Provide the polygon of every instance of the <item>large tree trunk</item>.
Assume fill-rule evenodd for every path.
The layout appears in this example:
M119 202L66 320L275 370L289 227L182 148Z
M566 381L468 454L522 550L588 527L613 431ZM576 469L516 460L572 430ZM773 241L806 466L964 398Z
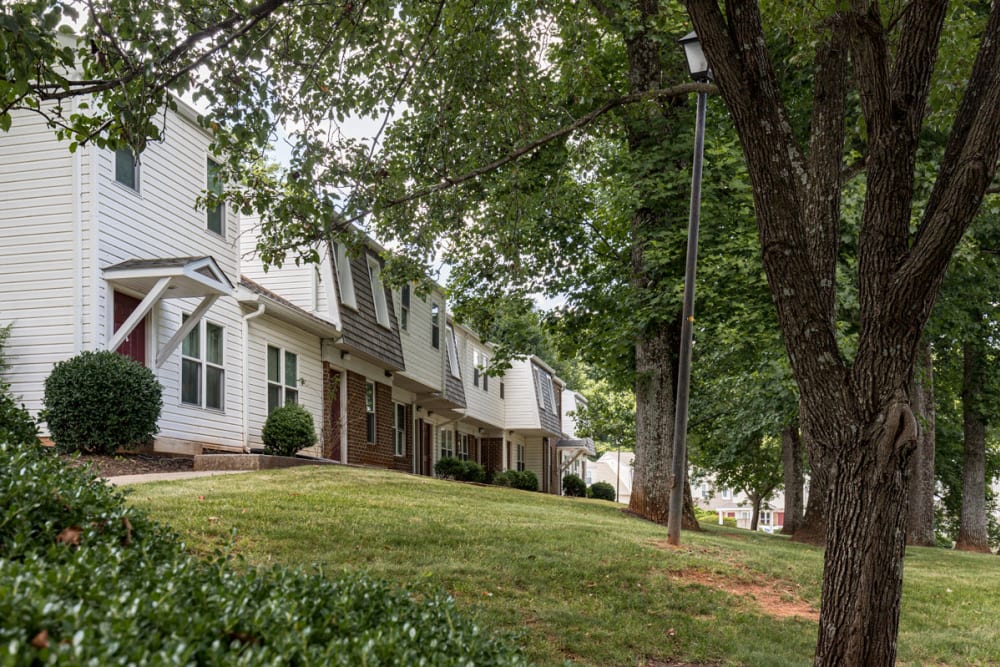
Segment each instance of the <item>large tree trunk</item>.
M791 535L795 533L803 521L803 495L804 485L802 444L797 423L785 427L781 432L784 479L784 519L781 534Z
M911 462L911 476L907 528L907 544L917 546L936 546L934 524L934 497L935 479L934 475L935 441L935 410L933 388L933 368L930 344L923 341L918 352L917 368L911 392L914 413L920 426L916 449Z
M675 393L680 332L680 313L673 318L663 317L646 325L635 342L636 377L636 445L630 510L650 520L666 524L668 514L675 412ZM658 0L636 0L634 7L648 27L624 35L629 65L628 75L630 92L640 93L659 88L662 84L661 48L654 26L659 13ZM652 238L679 224L676 212L662 205L656 208L644 205L633 213L632 224L631 280L633 288L639 293L660 294L670 276L661 275L651 269L645 253ZM670 136L676 102L665 105L650 102L637 106L627 118L626 127L630 153L638 156L651 151L660 153ZM685 481L684 515L681 526L690 529L698 529L689 484ZM677 209L684 212L686 203L681 197ZM654 193L643 193L642 198L656 200ZM622 18L611 14L613 21Z
M982 398L984 366L984 357L979 341L966 341L963 347L963 385L962 389L964 444L962 499L959 534L954 548L961 550L989 553L985 500L985 419L980 407Z
M650 332L636 343L636 443L631 496L629 510L656 523L666 524L668 515L674 422L676 365L674 352L678 333L676 326L661 325L657 330ZM683 524L686 529L698 529L689 487L686 483Z
M908 409L902 406L905 410L881 423L861 424L839 411L826 417L847 426L860 427L861 437L852 441L845 435L829 474L828 545L825 553L821 617L815 665L894 665L904 557L908 466L916 424ZM885 411L893 416L894 407L888 406Z
M763 497L762 495L754 495L750 497L752 504L752 514L750 528L751 531L757 531L759 523L760 510L761 508Z

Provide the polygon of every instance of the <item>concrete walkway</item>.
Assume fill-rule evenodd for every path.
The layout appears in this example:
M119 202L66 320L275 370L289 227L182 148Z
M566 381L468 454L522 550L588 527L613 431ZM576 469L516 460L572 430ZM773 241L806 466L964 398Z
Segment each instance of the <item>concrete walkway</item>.
M207 477L220 475L237 474L252 471L246 470L212 470L210 471L189 471L143 474L108 477L105 481L113 485L129 485L150 482L179 480L202 477Z

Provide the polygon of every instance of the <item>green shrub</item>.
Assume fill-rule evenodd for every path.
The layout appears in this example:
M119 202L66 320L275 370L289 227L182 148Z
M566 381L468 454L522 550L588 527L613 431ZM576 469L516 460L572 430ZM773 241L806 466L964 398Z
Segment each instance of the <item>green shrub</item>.
M299 450L316 444L317 438L311 413L299 404L289 403L273 410L266 420L262 432L265 454L284 456L294 456Z
M588 491L588 495L592 498L606 500L614 502L616 499L616 494L615 487L607 482L597 482L592 484Z
M336 581L287 569L233 567L223 554L205 562L187 554L175 535L124 504L124 497L86 470L72 468L43 448L0 445L0 664L18 667L43 664L234 665L314 664L331 665L526 665L515 645L488 637L458 610L451 598L427 589L410 594L357 574Z
M46 422L53 441L59 451L78 451L90 453L112 453L121 448L132 448L149 442L157 431L157 423L162 405L162 388L151 371L137 362L114 352L106 351L86 352L55 365L44 386L44 409L39 417Z
M587 497L587 486L583 479L574 474L567 474L563 479L562 486L564 495L572 497Z
M534 472L530 471L523 471L510 470L497 474L492 482L496 485L509 487L523 490L534 491L538 491L538 479Z
M436 462L434 466L435 474L439 477L445 479L453 479L457 481L482 482L486 479L486 471L483 466L473 461L464 461L454 457L443 457Z
M460 479L464 473L464 466L463 461L454 457L442 457L434 464L434 471L437 476L444 479Z
M28 445L38 443L37 428L36 424L23 404L19 404L10 393L8 385L0 381L0 442Z

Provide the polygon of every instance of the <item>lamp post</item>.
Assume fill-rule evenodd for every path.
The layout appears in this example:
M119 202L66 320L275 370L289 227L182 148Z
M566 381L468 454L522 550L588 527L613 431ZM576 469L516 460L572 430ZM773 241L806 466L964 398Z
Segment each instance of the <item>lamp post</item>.
M702 172L707 95L704 91L697 94L697 110L689 217L689 224L683 299L682 323L676 397L673 448L673 460L668 515L668 544L680 545L681 522L687 463L686 443L694 312L695 282L700 213ZM708 83L711 79L711 72L696 33L692 32L679 40L684 47L691 76L695 81Z

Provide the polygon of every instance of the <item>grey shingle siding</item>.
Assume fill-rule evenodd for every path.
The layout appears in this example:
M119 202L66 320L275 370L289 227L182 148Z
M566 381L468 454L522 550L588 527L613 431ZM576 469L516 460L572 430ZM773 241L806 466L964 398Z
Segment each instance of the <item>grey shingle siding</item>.
M561 420L558 412L558 405L555 401L554 393L555 389L551 374L532 363L533 378L536 395L536 405L538 405L539 423L542 428L554 434L561 434ZM551 388L553 394L546 398L542 392L545 390L546 385ZM547 382L541 379L546 378ZM539 402L539 398L544 399Z
M445 363L446 367L445 376L445 385L444 398L457 404L461 407L467 406L463 383L461 378L453 375L451 366L450 355L445 354ZM461 371L459 368L459 375Z
M342 344L383 362L392 369L401 370L405 368L396 315L394 309L392 296L388 289L384 288L390 323L389 330L379 324L373 299L367 263L369 253L350 259L351 270L357 310L349 307L340 302L340 310L343 332ZM340 289L337 293L340 300Z

